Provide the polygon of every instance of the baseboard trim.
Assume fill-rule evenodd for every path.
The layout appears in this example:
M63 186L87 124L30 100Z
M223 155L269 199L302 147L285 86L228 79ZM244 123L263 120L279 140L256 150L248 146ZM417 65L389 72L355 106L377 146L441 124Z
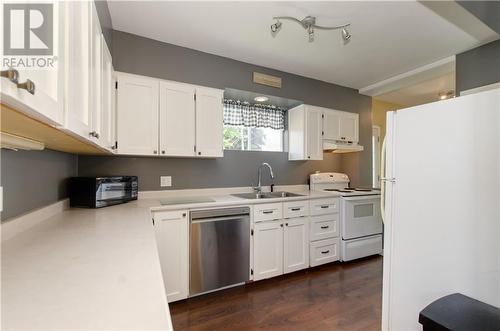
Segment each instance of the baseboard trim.
M8 240L29 229L41 222L69 208L69 199L64 199L52 204L29 212L17 217L11 219L1 224L1 242Z

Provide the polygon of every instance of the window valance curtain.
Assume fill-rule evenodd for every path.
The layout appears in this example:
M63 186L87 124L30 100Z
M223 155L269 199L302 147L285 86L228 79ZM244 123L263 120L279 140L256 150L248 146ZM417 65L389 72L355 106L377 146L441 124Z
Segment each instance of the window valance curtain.
M279 129L283 130L285 127L285 109L273 105L253 104L236 100L224 99L224 124L249 127L255 127Z

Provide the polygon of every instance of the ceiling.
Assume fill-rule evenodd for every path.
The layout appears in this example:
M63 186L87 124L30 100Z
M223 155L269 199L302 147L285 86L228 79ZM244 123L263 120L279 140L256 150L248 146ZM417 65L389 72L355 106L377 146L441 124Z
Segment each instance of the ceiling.
M469 49L495 38L496 33L452 1L445 6L455 6L475 26L468 31L464 26L445 18L428 6L415 1L391 2L225 2L109 1L109 7L114 29L246 62L358 89ZM344 47L339 31L326 31L316 30L316 41L309 44L306 32L301 26L293 22L283 21L282 30L273 38L269 27L273 22L272 17L278 15L302 18L308 15L317 16L317 24L324 25L351 23L352 41Z
M439 93L445 93L449 91L455 91L455 73L454 71L438 77L437 77L409 86L392 91L384 94L378 95L374 98L384 101L409 107L423 104L440 100L439 99Z

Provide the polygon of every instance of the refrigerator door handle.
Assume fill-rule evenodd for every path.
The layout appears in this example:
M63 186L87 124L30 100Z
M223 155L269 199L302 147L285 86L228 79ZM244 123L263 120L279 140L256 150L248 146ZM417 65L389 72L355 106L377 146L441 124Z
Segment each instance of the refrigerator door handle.
M385 171L386 159L385 161L386 150L386 137L384 137L381 150L381 167L380 169L381 173L380 186L381 190L380 209L381 213L382 223L384 223L385 217L385 188L386 182Z

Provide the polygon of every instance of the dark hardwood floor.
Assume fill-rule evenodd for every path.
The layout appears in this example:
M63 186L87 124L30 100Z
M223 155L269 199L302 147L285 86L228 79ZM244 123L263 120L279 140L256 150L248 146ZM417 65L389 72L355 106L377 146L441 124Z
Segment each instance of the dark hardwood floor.
M334 263L266 280L256 282L242 286L169 304L175 331L184 330L354 330L380 330L381 320L382 270L382 257L378 256L346 263Z

